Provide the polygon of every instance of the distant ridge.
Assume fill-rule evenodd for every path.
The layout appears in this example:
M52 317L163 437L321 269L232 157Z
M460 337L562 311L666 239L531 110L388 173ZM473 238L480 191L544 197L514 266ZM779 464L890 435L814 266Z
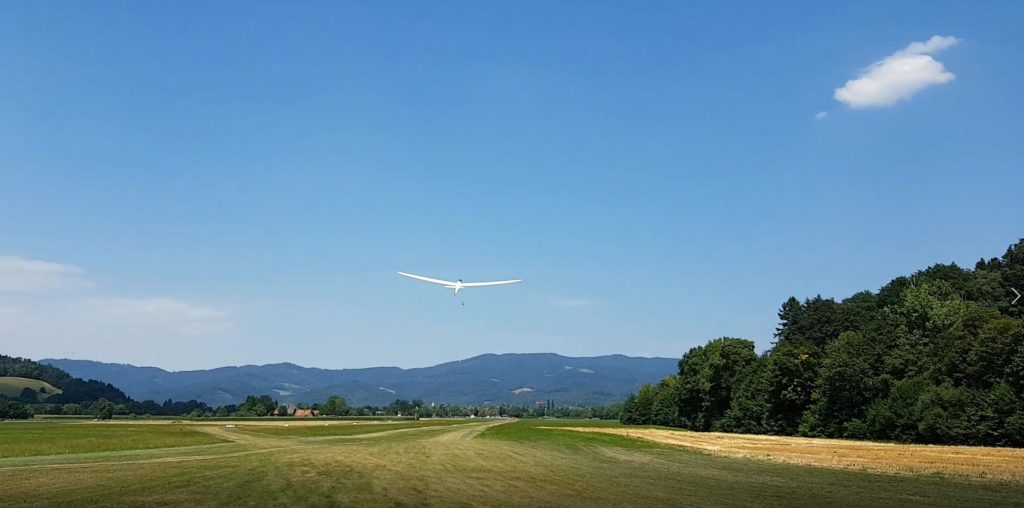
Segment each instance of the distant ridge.
M351 405L385 405L397 399L421 399L428 403L487 404L531 404L537 401L553 400L560 405L600 405L622 401L645 383L653 383L676 371L678 359L629 357L622 355L587 357L568 357L550 353L488 354L423 368L380 367L336 370L304 367L289 363L227 367L204 370L170 372L159 368L71 359L46 359L39 362L52 365L79 377L99 380L120 387L135 400L198 400L214 406L239 403L249 394L268 394L283 402L319 402L334 394L344 396Z

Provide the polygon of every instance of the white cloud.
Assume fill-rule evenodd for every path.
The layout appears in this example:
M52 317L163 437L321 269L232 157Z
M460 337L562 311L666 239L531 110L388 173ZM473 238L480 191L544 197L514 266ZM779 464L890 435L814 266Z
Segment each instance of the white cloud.
M169 366L168 362L194 362L193 354L208 349L213 338L220 344L231 338L236 326L230 312L220 308L167 297L130 298L60 290L72 288L87 288L92 284L83 277L81 269L71 265L6 256L0 258L0 333L0 352L33 358L56 357L71 357Z
M826 111L819 111L819 112L815 114L815 119L818 120L823 120L828 116L828 112Z
M918 55L925 54L932 54L954 46L960 42L958 38L951 36L941 36L935 35L927 41L921 42L913 42L901 53Z
M566 308L575 308L593 306L596 302L586 298L567 297L569 298L551 298L550 303L555 306Z
M220 309L168 298L145 298L141 299L57 297L48 299L28 298L0 306L0 350L36 359L66 357L165 366L195 364L195 354L208 348L212 340L230 339L236 327L230 313ZM10 338L8 345L3 338Z
M154 329L186 336L207 336L226 331L231 328L232 324L226 311L210 307L192 304L181 300L168 298L148 298L140 299L118 298L109 299L95 298L82 302L82 309L100 322L120 327L135 328L141 331Z
M834 98L852 108L862 108L888 106L902 100L910 98L923 89L947 83L955 79L955 75L945 69L944 65L932 57L933 54L958 44L960 40L951 36L942 37L937 35L924 42L915 42L866 68L856 79L850 80L834 91Z
M12 256L0 256L0 292L38 292L85 287L91 285L82 275L82 270L76 266L45 261L33 260Z

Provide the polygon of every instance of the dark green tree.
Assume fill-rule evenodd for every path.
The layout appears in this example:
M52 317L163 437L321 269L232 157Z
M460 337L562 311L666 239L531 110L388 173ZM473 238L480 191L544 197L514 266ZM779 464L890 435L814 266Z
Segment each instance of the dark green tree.
M758 360L752 341L742 339L723 337L710 342L705 346L699 346L688 351L679 362L679 409L678 416L683 426L697 430L709 430L715 421L722 417L730 407L733 389L738 385L739 375Z
M102 399L92 404L90 410L92 415L99 420L108 420L112 419L115 413L115 405L106 399Z
M33 417L33 413L30 407L21 402L13 400L7 400L4 398L0 397L0 420L9 419L29 419Z
M24 403L32 404L37 402L38 394L36 391L29 387L24 387L21 391L18 397L19 400Z
M321 415L330 416L347 416L349 413L349 408L346 401L343 397L335 395L331 395L324 404L320 406Z
M863 423L868 405L885 393L886 387L878 369L886 353L884 341L865 333L851 331L842 333L835 342L827 346L825 356L821 363L815 389L812 395L812 406L804 413L799 431L802 435L825 436L864 437L847 432L846 425L854 423L854 434L861 434L864 428Z

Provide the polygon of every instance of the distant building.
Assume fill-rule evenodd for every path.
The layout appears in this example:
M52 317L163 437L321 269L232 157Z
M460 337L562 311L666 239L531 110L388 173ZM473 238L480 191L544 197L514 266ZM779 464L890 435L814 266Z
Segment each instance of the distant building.
M305 417L320 416L320 410L314 409L296 409L292 415L296 417Z

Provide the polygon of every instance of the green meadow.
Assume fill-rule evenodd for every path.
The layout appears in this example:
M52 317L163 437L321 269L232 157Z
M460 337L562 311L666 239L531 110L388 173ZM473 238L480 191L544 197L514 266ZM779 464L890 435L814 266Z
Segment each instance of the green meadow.
M0 458L57 455L195 446L227 442L222 439L188 427L169 425L152 425L32 422L4 422L0 427Z
M37 393L37 397L41 400L46 400L50 395L62 393L62 391L47 382L35 379L11 376L0 376L0 394L13 399L18 397L25 388L29 388Z
M808 506L1021 506L1024 501L1024 484L922 475L886 475L720 457L623 437L561 430L557 426L617 426L606 422L535 420L429 420L418 422L318 423L188 423L0 422L0 478L4 479L0 504L15 506L279 506L299 504L305 506Z

